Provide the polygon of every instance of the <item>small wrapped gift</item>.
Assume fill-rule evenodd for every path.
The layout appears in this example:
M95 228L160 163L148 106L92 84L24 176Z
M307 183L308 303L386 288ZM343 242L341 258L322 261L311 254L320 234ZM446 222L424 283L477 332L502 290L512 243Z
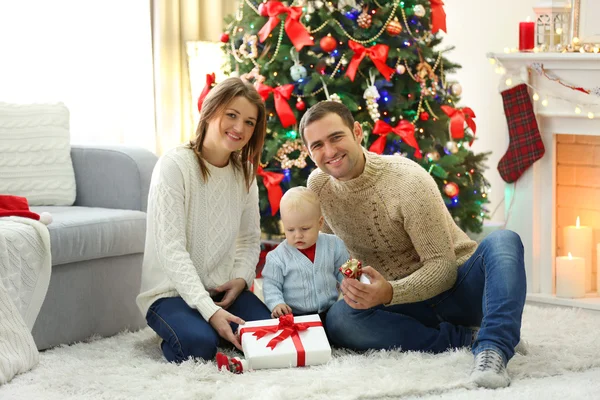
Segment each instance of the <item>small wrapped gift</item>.
M363 274L362 269L362 263L358 260L351 258L340 267L339 269L346 278L351 278L360 280L360 282L370 284L370 280L367 276Z
M328 362L331 357L331 349L321 321L317 314L297 317L289 314L276 319L253 321L249 321L242 325L238 329L245 358L248 363L248 369L283 368L323 364Z

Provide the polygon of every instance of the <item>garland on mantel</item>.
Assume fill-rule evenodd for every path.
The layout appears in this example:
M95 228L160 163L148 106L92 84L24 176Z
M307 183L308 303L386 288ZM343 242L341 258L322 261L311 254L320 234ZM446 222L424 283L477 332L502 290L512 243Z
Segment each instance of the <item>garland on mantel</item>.
M581 87L569 84L563 81L553 73L547 71L544 67L542 63L536 63L532 63L530 67L540 76L543 76L550 80L558 83L563 86L573 90L581 92L587 94L592 94L596 96L600 97L600 87L595 87L588 89Z

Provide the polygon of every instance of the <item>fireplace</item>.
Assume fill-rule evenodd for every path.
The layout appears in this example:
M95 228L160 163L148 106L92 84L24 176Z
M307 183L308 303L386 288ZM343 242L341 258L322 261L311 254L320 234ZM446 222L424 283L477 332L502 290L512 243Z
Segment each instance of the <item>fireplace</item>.
M539 101L533 103L546 151L545 155L523 174L516 184L505 185L505 203L507 219L506 227L517 232L521 237L524 245L528 292L527 301L572 306L600 310L600 298L598 294L596 281L597 257L596 244L600 243L600 97L584 94L563 86L527 69L534 63L543 64L545 71L572 85L587 87L600 86L600 55L573 53L514 53L510 54L494 54L508 73L501 78L503 83L508 77L520 78L535 87L541 96ZM582 225L591 227L592 244L590 285L584 297L571 299L556 296L556 257L568 255L563 237L567 225L575 225L578 215ZM550 101L542 103L545 94ZM587 111L595 111L594 119Z

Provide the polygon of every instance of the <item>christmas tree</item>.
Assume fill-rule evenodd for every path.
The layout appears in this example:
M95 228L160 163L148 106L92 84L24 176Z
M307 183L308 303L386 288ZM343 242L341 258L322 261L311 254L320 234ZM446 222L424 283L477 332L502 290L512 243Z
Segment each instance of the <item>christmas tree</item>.
M475 114L470 108L457 106L462 90L459 83L446 81L445 75L461 67L445 58L450 48L441 48L441 30L446 30L443 0L350 0L326 1L296 0L292 2L241 0L236 14L226 18L226 30L220 37L229 60L225 67L226 73L239 76L253 82L265 100L268 116L268 130L259 170L260 206L263 232L280 235L278 206L282 193L290 187L306 184L307 177L315 167L302 143L297 127L305 109L320 101L329 100L342 102L350 109L365 131L364 146L374 152L408 157L423 166L436 180L447 207L457 223L464 230L480 232L483 222L489 215L486 207L489 184L482 174L488 154L474 154L470 149L476 133Z

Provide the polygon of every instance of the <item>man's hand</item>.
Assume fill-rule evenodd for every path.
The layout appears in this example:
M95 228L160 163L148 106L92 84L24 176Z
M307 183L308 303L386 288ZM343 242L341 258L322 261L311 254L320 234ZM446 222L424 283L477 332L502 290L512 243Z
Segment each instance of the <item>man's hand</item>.
M215 302L216 305L226 309L234 302L241 292L245 289L246 285L246 281L241 278L237 278L227 282L220 286L214 289L214 292L218 294L219 293L226 292L220 302Z
M292 309L286 304L284 303L283 303L276 305L272 312L271 316L273 317L271 318L278 318L281 316L292 313Z
M391 285L381 274L371 267L369 266L362 269L362 273L369 277L371 284L365 284L356 279L345 277L341 285L341 290L344 295L344 301L351 307L355 309L366 309L391 302L393 294L393 289Z
M245 321L223 309L219 309L208 321L211 326L215 329L219 336L235 345L238 349L243 351L237 335L234 334L230 325L231 322L235 323L239 325L245 324Z

